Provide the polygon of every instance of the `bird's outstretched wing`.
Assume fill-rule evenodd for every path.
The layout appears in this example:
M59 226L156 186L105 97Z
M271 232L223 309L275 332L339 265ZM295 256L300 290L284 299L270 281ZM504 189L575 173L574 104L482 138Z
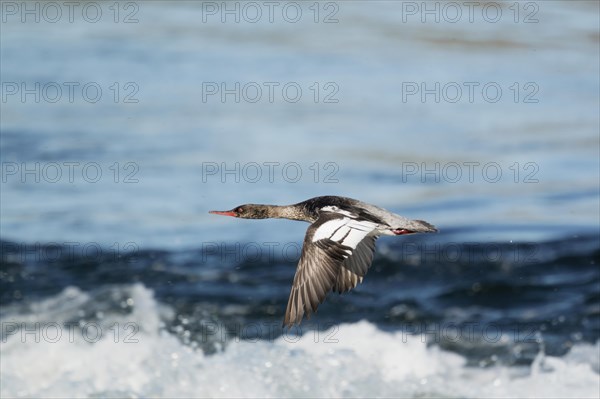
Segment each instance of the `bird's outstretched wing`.
M360 282L367 271L373 256L375 236L370 235L378 227L376 223L358 218L351 214L330 211L321 213L319 219L308 228L304 241L302 254L297 268L288 302L283 325L289 327L299 323L305 314L309 317L332 289L341 292L347 291L353 288Z

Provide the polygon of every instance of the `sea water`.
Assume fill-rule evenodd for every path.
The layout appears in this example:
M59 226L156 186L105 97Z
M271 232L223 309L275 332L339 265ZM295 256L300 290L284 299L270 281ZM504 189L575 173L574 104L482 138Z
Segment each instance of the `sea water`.
M598 397L600 324L599 153L598 2L589 1L501 2L502 18L476 10L472 22L463 6L461 20L452 23L452 3L430 2L435 14L424 13L423 2L353 2L301 3L304 18L294 23L280 16L255 22L220 14L223 2L152 2L114 4L85 2L70 21L68 9L53 23L52 6L39 5L40 19L21 13L21 3L4 2L0 41L2 76L0 228L2 251L0 279L0 392L3 397L570 397ZM325 194L351 196L436 225L439 235L379 239L374 263L363 283L348 295L330 295L312 318L290 332L280 327L307 224L280 220L260 221L225 219L206 213L246 203L286 204ZM303 95L294 103L278 89L270 100L267 87L301 88ZM80 11L103 10L99 22ZM224 97L209 90L235 89L239 91ZM68 82L79 84L71 102ZM96 102L91 97L98 86L103 94ZM254 102L257 87L263 96Z

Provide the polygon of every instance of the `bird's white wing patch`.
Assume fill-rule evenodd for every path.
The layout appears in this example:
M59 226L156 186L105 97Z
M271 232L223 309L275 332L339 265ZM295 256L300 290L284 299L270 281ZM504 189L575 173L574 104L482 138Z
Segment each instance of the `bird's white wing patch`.
M348 218L337 218L326 222L319 226L313 235L312 242L318 241L322 239L330 239L339 229L345 225Z
M318 227L312 239L313 243L322 239L328 239L350 248L355 249L360 242L370 233L377 228L377 224L369 221L359 221L344 216L343 218L335 219L329 221Z
M339 214L355 219L358 216L351 212L341 209L336 206L326 206L321 208L322 211L331 212Z
M359 221L348 219L348 221L344 227L339 230L347 230L347 233L344 237L343 235L341 240L336 240L341 244L355 249L362 240L370 233L377 228L377 224L369 221Z

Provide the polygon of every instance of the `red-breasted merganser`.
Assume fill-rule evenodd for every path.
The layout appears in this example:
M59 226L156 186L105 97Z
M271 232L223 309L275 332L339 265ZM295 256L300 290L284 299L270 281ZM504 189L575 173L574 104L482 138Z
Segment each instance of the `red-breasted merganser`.
M283 323L284 326L290 327L301 322L304 315L310 318L311 313L316 312L318 305L323 302L329 291L346 292L354 288L361 283L371 264L375 248L375 240L381 235L397 235L438 232L435 226L421 220L411 220L376 206L350 198L335 196L320 196L292 205L283 206L250 204L241 205L229 211L209 211L214 214L250 219L281 218L311 222L305 237L302 252L293 282Z

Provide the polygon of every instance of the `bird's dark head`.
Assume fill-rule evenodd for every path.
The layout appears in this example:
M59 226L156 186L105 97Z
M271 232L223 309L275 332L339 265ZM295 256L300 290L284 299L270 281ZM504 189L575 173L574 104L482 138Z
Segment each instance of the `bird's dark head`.
M231 216L239 218L252 219L264 219L270 217L269 207L265 205L249 204L245 204L236 207L231 210L227 211L211 211L208 213L226 216Z

